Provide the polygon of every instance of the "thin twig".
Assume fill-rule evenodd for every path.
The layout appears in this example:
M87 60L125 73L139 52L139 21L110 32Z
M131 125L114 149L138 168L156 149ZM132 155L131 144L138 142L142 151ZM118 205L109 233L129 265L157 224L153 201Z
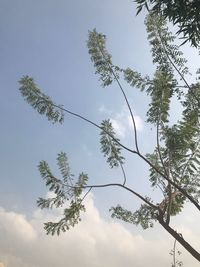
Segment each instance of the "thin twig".
M157 129L156 133L157 131L156 135L157 147L160 160L164 170L166 177L167 175L167 171L165 167L165 166L161 153L160 149L159 136L159 130L160 116L159 117L157 121Z
M87 192L86 192L81 201L82 202L86 197L92 189L92 188L91 186Z
M176 240L177 242L176 238L174 241L173 252L173 267L176 267Z
M120 166L123 174L124 180L123 181L123 185L125 185L127 180L125 171L121 162L120 161Z
M137 131L136 124L132 110L129 102L125 92L116 74L113 69L111 64L109 63L100 47L99 48L99 49L105 61L113 75L123 95L128 108L130 113L133 125L134 131L135 144L137 152L139 153L138 141L137 140Z

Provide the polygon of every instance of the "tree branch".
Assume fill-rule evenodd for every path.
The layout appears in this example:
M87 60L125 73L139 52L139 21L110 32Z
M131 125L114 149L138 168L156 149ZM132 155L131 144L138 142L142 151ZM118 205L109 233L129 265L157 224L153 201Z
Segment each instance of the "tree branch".
M116 80L119 87L124 97L126 103L128 107L131 117L133 125L134 131L134 133L135 141L136 150L139 154L139 150L137 138L137 131L136 124L132 110L130 104L123 88L120 82L119 81L119 80L110 63L109 63L100 47L99 48L99 49L105 61L109 67L115 79Z
M182 188L173 181L171 180L164 174L158 169L146 158L141 154L137 153L136 153L139 157L143 159L147 164L153 168L154 168L155 172L156 170L158 174L159 174L167 181L177 189L187 198L194 204L199 211L200 211L200 205L195 201L193 197L188 194L185 189Z
M125 171L121 162L119 162L123 175L124 179L123 181L123 185L125 185L127 180Z
M157 218L159 222L167 232L171 234L187 251L195 258L199 261L200 261L200 253L196 252L198 251L194 249L184 238L166 223L164 221L162 217L163 216L158 216L158 218Z
M150 201L141 195L130 188L124 185L125 184L115 183L110 183L106 184L92 185L82 186L81 188L92 188L90 189L95 188L96 188L115 187L113 186L118 187L120 187L128 191L133 194L139 198L144 202L150 206L154 209L158 210L158 211L162 212L159 207L150 202ZM81 187L76 186L64 185L67 187L77 189L75 188L79 188Z
M80 119L85 121L99 129L103 131L113 139L111 140L113 140L123 148L128 151L134 154L138 154L137 153L136 151L131 149L127 147L121 143L106 131L100 126L96 123L90 120L83 116L69 110L65 108L60 106L53 103L52 105L57 108L67 113Z
M166 180L176 188L193 203L197 208L200 212L200 205L194 200L192 196L188 195L188 193L174 182L170 180L167 176L158 170L148 159L144 157L141 153L134 150L130 149L122 144L111 135L108 132L104 131L107 134L117 143L123 148L128 151L139 156L141 158L151 167ZM63 111L68 113L85 121L100 129L101 130L103 130L99 125L84 117L78 114L66 109L55 104L52 104L53 106L62 110Z
M159 129L160 117L159 115L157 122L156 138L157 143L157 147L160 160L164 170L166 177L167 175L167 170L166 170L164 162L161 154L159 140Z

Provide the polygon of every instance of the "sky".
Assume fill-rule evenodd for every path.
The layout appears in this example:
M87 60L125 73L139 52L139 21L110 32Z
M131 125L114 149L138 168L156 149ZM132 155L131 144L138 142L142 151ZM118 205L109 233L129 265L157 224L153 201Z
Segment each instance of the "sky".
M147 41L144 23L144 14L135 17L136 9L133 1L125 0L87 0L83 1L57 0L15 0L0 0L0 66L1 70L0 81L0 119L1 123L0 154L1 181L0 194L0 267L32 267L77 266L97 267L128 266L143 267L148 265L158 267L170 266L171 260L169 253L173 245L173 239L157 225L152 229L144 231L139 227L127 225L110 218L109 208L119 203L126 207L137 208L141 202L125 192L116 189L94 190L86 200L87 213L84 214L82 222L72 230L58 237L46 236L42 224L50 219L55 220L59 218L59 212L48 212L39 210L36 205L37 197L46 196L47 191L37 169L39 162L44 159L48 162L55 174L59 174L56 164L57 154L63 150L67 153L72 171L76 175L83 171L87 173L91 182L96 184L122 181L122 176L119 170L110 170L100 150L98 130L85 123L67 115L63 125L53 125L33 110L22 98L19 92L19 80L24 75L32 76L40 88L59 104L98 123L109 117L116 132L123 143L134 149L133 135L130 123L130 118L127 108L120 92L115 84L108 88L102 88L89 57L86 45L88 30L96 29L107 36L107 46L113 57L113 62L122 67L130 67L142 73L152 75L154 68L151 61L150 48ZM139 144L143 153L151 152L155 141L153 130L145 121L145 116L148 105L148 98L122 81L133 110L137 126ZM148 167L136 157L125 152L128 185L145 196L149 193L150 187L148 180ZM173 222L176 229L182 232L196 247L200 247L198 238L199 230L196 222L200 218L188 204L182 216L175 218ZM198 53L185 44L183 49L189 60L188 64L192 73L198 68ZM186 266L196 267L198 263L179 246L182 253L180 257ZM151 192L154 199L159 201L159 193ZM180 109L174 105L175 115Z

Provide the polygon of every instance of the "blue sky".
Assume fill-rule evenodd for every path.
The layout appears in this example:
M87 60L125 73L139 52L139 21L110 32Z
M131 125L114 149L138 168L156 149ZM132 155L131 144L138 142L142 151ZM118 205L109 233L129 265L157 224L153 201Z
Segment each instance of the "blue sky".
M144 38L145 30L143 23L143 17L134 18L134 3L127 1L126 3L110 1L106 4L98 1L80 1L78 5L71 1L28 1L17 1L14 5L13 1L4 1L1 10L1 32L3 37L1 44L1 62L3 75L1 81L2 95L1 112L4 124L2 135L3 156L1 160L3 171L3 182L1 198L4 205L18 209L30 210L30 205L42 191L42 185L36 167L40 160L45 159L54 163L57 153L63 150L69 154L71 162L76 171L89 170L96 176L95 169L91 167L91 162L83 162L83 155L86 148L92 150L95 154L95 164L102 164L99 158L98 131L76 119L66 116L65 125L52 125L44 118L35 113L22 99L18 90L19 86L18 81L24 75L31 75L40 87L57 102L72 110L84 115L99 123L103 119L111 115L106 113L109 109L116 115L126 109L124 102L116 85L110 88L101 88L88 54L86 44L88 30L95 28L108 36L108 45L113 55L113 60L121 66L133 66L140 70L148 71L146 60L150 61L148 45ZM139 100L134 101L134 111L144 116L144 107ZM133 89L129 88L127 93L144 101L144 97L137 93L133 94ZM104 112L99 112L102 107L104 107ZM138 53L141 51L142 58Z
M107 35L107 46L113 57L113 61L121 67L131 67L145 74L152 74L154 68L152 64L144 24L144 14L135 17L136 10L133 1L110 0L106 1L90 0L81 1L57 0L34 0L1 0L0 5L0 64L1 70L0 81L1 99L0 97L1 145L0 166L1 170L0 205L0 219L4 217L10 227L23 226L30 239L25 241L20 239L24 233L14 234L4 231L4 235L8 240L7 246L1 243L0 262L4 263L5 267L16 266L42 266L55 266L53 262L57 262L58 258L51 258L51 264L43 254L44 259L36 263L28 251L24 253L18 250L18 244L25 244L34 240L34 247L37 252L37 242L41 243L42 254L49 253L45 248L49 238L37 239L38 233L42 233L42 222L46 220L46 213L40 213L36 206L36 198L46 195L46 190L37 170L37 166L40 160L47 160L57 175L56 158L58 152L65 151L68 155L72 170L76 175L82 171L88 173L92 183L98 183L122 180L120 172L116 170L110 171L99 149L99 137L98 130L70 116L66 116L64 125L53 125L29 107L20 96L18 80L24 75L31 75L41 89L58 103L73 111L81 114L98 123L103 119L110 117L118 130L119 136L124 143L133 146L133 140L128 121L128 113L123 99L115 83L111 88L101 88L88 54L86 44L88 31L94 28ZM82 232L86 231L90 237L97 241L100 237L91 233L90 229L97 219L97 226L104 227L113 242L138 242L149 251L149 246L156 246L155 231L162 231L155 229L146 234L134 226L127 227L118 223L112 225L108 212L109 206L119 203L133 207L137 207L139 202L123 192L116 190L111 191L106 189L103 193L95 190L88 200L90 211L85 223L75 232L74 237L70 232L70 240L74 244L83 238ZM139 139L142 151L146 152L152 149L153 139L153 132L145 123L145 114L149 100L142 94L122 82L129 98L135 115L137 119ZM147 174L147 166L134 157L125 154L127 160L126 169L129 179L129 184L144 195L149 192L149 185L146 178ZM194 71L198 63L196 52L185 46L184 50L190 58L189 64ZM70 246L63 237L49 248L50 254L56 247ZM132 265L131 250L129 254L123 258L121 264ZM164 260L160 259L156 262L168 267L170 259L167 251ZM84 264L88 265L86 252L82 250L83 243L79 252L83 257ZM146 266L144 261L139 257L135 266ZM66 260L65 256L60 255L61 261L56 265L62 267ZM169 245L172 240L163 243L163 251L170 249ZM108 257L109 266L116 266L116 262ZM94 255L94 262L98 261L99 257L105 254ZM112 231L112 227L117 227L115 239ZM119 247L115 247L119 254L125 252ZM9 242L13 243L12 254L9 249ZM73 256L69 261L76 267L79 263L73 263ZM16 225L12 226L13 218L16 218ZM106 266L107 262L102 262L102 267ZM149 259L154 260L149 252ZM157 193L153 192L154 196L158 198ZM101 266L96 263L90 266ZM127 239L120 237L127 235ZM186 256L186 261L191 262Z

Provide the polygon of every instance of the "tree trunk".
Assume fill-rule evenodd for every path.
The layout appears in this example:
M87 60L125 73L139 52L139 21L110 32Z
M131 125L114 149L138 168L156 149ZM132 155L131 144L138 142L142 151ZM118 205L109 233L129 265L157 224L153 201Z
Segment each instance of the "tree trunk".
M173 229L165 222L161 216L158 219L159 223L164 227L166 231L172 235L188 252L196 259L200 262L200 253L193 248L182 236Z

